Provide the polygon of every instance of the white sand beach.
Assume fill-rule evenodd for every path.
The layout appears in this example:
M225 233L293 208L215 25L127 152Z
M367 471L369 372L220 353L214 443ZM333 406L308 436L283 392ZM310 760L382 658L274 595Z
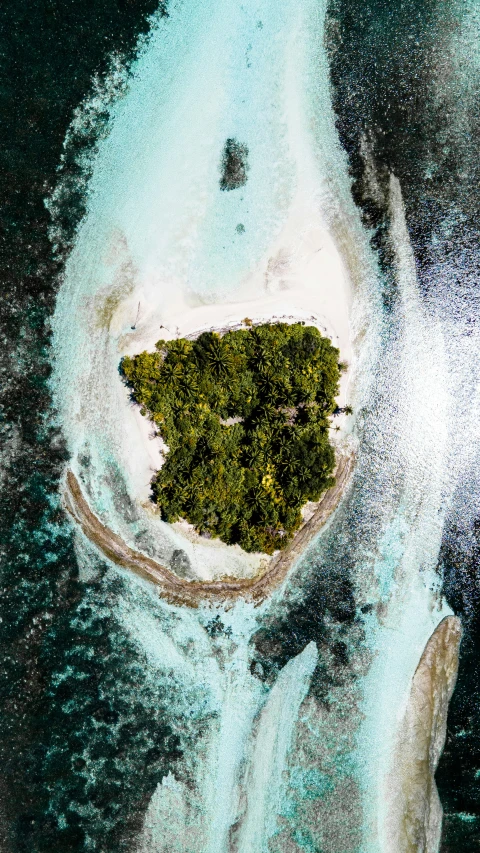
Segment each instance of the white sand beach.
M303 322L316 327L339 349L341 360L349 366L342 375L338 403L341 408L347 404L353 354L349 316L352 297L352 290L339 253L318 211L314 211L314 199L300 198L279 238L259 265L243 283L235 301L195 305L191 295L176 288L169 304L163 297L161 306L151 297L157 292L164 294L166 286L154 290L139 286L118 308L112 318L110 329L117 341L118 357L153 350L158 340L170 340L180 337L193 337L207 330L225 331L241 327L246 317L254 324L265 322ZM138 478L145 484L152 465L159 467L162 457L162 441L155 438L150 422L139 414L139 407L133 406L133 417L127 417L125 424L125 441L131 455L149 464L146 472L137 467ZM335 425L341 426L341 438L345 434L348 419L339 415L335 420ZM332 430L332 439L339 441L340 435ZM129 321L136 326L125 333Z
M342 376L338 404L342 408L348 401L353 351L349 317L352 298L352 290L347 273L333 239L315 206L315 199L302 189L294 200L290 215L281 233L259 264L244 281L236 294L237 300L200 304L187 292L176 287L171 289L171 301L165 299L168 283L153 288L147 283L138 286L118 307L111 320L110 331L115 339L118 357L153 350L157 341L196 336L203 331L212 329L221 332L240 327L247 317L254 324L264 322L303 322L316 327L339 349L341 359L349 366ZM129 468L136 502L148 506L151 476L162 465L165 449L151 422L140 414L140 407L128 401L128 391L124 389L125 400L117 412L117 422L121 433L124 458ZM217 541L208 541L197 536L190 525L181 522L173 525L176 532L203 553L197 564L203 567L204 580L220 571L225 572L224 561L231 562L227 555L240 554L248 572L256 572L263 555L245 555L241 549L228 547ZM331 439L339 446L345 444L350 418L340 414L332 422ZM161 305L155 297L158 293L162 295ZM136 327L125 332L129 322Z

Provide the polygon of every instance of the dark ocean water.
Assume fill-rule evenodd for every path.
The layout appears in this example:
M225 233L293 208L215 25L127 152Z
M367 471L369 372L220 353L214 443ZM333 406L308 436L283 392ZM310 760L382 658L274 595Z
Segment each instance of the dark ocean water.
M473 16L478 36L478 18L473 4L405 1L401 3L335 3L331 5L330 52L339 134L349 156L355 199L361 208L365 224L373 229L372 242L378 249L389 282L388 214L380 193L372 194L364 152L368 151L380 187L393 172L400 180L419 283L426 303L455 328L457 338L469 339L477 330L480 293L480 214L478 141L480 126L479 98L478 40L469 29ZM464 631L458 681L449 712L447 740L436 778L445 815L441 852L463 853L480 847L480 651L479 546L480 526L470 492L478 493L478 480L474 464L457 483L450 519L446 525L439 569L444 574L444 592L455 613L461 617ZM475 363L466 361L457 374L460 395L463 376L475 373ZM385 294L386 307L396 298L393 285ZM464 440L474 442L467 430Z
M65 135L76 107L91 92L92 76L105 74L113 51L127 60L157 3L146 0L97 0L87 3L37 1L27 6L5 1L0 9L1 105L1 276L2 378L1 382L2 480L0 518L2 566L0 847L7 852L131 851L149 799L158 782L201 737L201 721L176 727L166 709L173 697L148 677L148 665L113 615L115 601L129 592L98 563L94 582L80 582L71 532L60 507L57 484L66 458L61 436L54 428L47 382L50 371L49 325L63 260L54 257L48 234L50 219L44 201L55 184ZM370 0L338 0L330 6L328 33L334 100L341 140L349 155L355 197L381 259L386 281L384 299L387 310L395 301L395 287L391 276L386 185L391 170L400 179L422 293L437 312L450 312L466 336L474 328L478 309L479 183L477 145L480 118L471 53L458 70L454 53L471 49L462 40L461 21L469 8L432 2L375 3ZM441 851L470 851L480 845L480 664L480 605L477 592L480 567L480 528L459 484L456 492L461 518L453 510L445 532L442 560L448 602L462 618L465 632L458 684L450 710L447 743L437 778L446 817ZM318 674L313 688L326 704L326 688L349 681L350 675L346 627L354 625L355 605L349 576L341 574L313 585L305 600L268 625L256 637L257 656L266 681L313 638L329 663L328 672ZM65 207L63 228L71 234L82 212L81 189ZM66 161L63 168L75 183L77 163ZM381 191L370 191L372 167ZM463 73L470 85L459 85ZM94 134L82 144L94 145Z
M128 57L157 4L149 0L77 3L47 0L26 5L6 1L0 9L1 103L0 189L2 230L0 257L2 286L0 300L2 339L1 419L2 442L1 539L2 595L1 672L1 775L0 848L6 851L40 851L127 850L151 790L179 755L179 739L164 722L159 691L144 681L144 664L116 626L109 605L117 592L112 582L103 583L101 566L97 581L87 588L79 580L71 534L58 504L58 480L65 458L61 437L50 425L52 418L47 382L49 374L49 318L53 309L61 261L54 260L48 234L49 216L43 201L55 183L64 137L75 107L90 92L93 75L105 73L112 50ZM81 211L81 199L72 199L67 225L72 229Z

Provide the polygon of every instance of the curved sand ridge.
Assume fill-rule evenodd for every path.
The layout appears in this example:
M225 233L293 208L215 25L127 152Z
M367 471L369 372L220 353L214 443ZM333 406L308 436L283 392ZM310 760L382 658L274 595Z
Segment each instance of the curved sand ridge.
M447 616L439 624L426 645L414 675L407 704L398 735L394 759L394 768L389 776L388 795L390 802L387 837L390 853L436 853L439 848L443 815L434 776L445 741L448 708L457 677L459 649L462 632L460 620L454 616Z
M134 550L100 521L90 508L82 492L79 482L71 470L67 472L64 496L66 509L81 528L86 537L110 560L117 565L128 569L157 585L162 596L172 603L196 607L201 600L220 601L244 598L259 604L284 580L289 569L301 555L338 505L350 479L354 461L353 455L340 457L337 467L335 485L324 494L311 518L303 524L287 548L273 556L265 570L253 577L237 579L228 578L212 581L191 581L183 579L166 567L142 553Z

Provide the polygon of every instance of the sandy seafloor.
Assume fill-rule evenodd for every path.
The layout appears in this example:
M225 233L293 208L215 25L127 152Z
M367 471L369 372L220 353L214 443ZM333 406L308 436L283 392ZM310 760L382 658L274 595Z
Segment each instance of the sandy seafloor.
M152 348L157 339L237 324L246 316L256 320L287 317L309 321L325 330L350 366L339 399L354 406L354 417L343 422L338 444L356 450L358 462L353 484L337 512L271 601L257 609L241 602L228 610L172 608L132 577L129 597L115 605L126 631L144 651L154 678L169 681L173 675L193 704L171 706L172 718L204 718L202 741L158 786L148 808L138 853L309 850L374 853L384 850L391 821L388 785L413 676L430 635L450 611L441 596L436 567L448 497L448 417L451 391L440 324L421 306L398 180L390 179L391 239L398 297L395 311L386 317L381 299L381 274L351 197L346 158L336 136L323 43L323 5L309 0L279 4L266 0L246 4L186 1L171 4L169 17L154 25L121 97L112 106L109 132L93 158L86 213L68 260L54 318L56 404L74 469L92 506L104 522L130 544L168 564L175 550L186 552L192 577L254 572L259 562L216 544L197 544L162 523L149 504L149 480L159 461L160 447L128 396L117 371L121 355ZM219 190L219 165L225 140L233 136L249 147L247 184L229 193ZM86 578L94 562L90 547L79 534L76 544ZM289 630L297 636L294 653L278 652ZM217 615L222 631L204 630Z

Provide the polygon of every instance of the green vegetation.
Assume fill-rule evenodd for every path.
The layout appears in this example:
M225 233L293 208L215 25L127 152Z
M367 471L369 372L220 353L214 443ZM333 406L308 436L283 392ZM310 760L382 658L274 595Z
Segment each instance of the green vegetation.
M333 485L334 451L328 440L328 417L334 411L340 373L339 352L316 328L302 325L278 323L231 331L221 337L216 333L204 333L195 340L158 341L155 352L123 358L121 368L137 402L153 421L169 449L165 462L153 481L153 493L166 522L185 518L203 535L219 537L228 544L238 543L247 551L272 552L285 546L301 523L301 508L308 500L317 501L324 490Z

